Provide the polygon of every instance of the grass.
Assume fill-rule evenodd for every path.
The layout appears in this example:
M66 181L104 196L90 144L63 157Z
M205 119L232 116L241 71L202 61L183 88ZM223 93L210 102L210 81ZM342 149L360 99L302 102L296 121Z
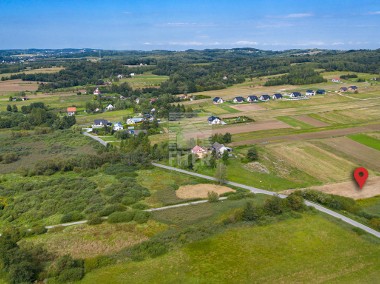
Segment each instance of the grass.
M291 219L278 223L261 227L250 226L231 229L204 240L195 242L163 256L139 262L125 263L110 266L88 273L80 283L124 283L128 282L139 283L239 283L279 283L301 282L316 283L324 282L345 283L357 282L366 283L376 282L380 276L380 246L375 240L371 241L345 228L330 222L320 215L305 214L301 219Z
M132 87L134 89L150 87L157 87L163 82L169 79L169 76L164 76L154 75L149 72L139 75L135 75L134 77L130 78L125 78L120 80L120 83L125 82L129 83Z
M314 127L306 123L289 116L280 116L282 117L277 117L275 118L283 122L284 122L293 127L295 127L299 129L308 129Z
M375 215L380 218L380 192L378 196L366 199L358 200L357 203L362 207L364 212Z
M380 151L380 140L373 137L371 137L365 134L355 134L351 135L348 135L349 138L355 141L372 148Z

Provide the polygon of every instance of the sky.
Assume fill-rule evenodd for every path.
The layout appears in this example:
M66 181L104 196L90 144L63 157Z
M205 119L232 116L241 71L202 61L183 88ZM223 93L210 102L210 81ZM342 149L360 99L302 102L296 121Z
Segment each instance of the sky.
M380 0L229 0L171 0L121 0L66 0L0 0L0 49L51 48L86 48L128 50L176 50L218 48L250 47L267 50L301 49L308 48L337 49L343 50L352 49L380 49Z

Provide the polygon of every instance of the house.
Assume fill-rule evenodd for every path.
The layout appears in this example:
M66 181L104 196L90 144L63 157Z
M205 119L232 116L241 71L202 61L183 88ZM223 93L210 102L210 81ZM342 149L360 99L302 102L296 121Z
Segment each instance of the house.
M222 124L222 120L218 117L214 116L210 116L208 119L208 123L211 124Z
M29 98L28 97L24 97L20 100L25 101L29 100Z
M240 96L237 97L236 96L233 100L233 103L243 103L244 102L244 98Z
M308 89L310 90L306 90L306 94L305 92L306 96L314 96L315 95L315 91Z
M357 91L358 89L358 87L356 86L350 86L347 88L351 91Z
M135 75L135 73L130 73L130 75L129 73L130 77L134 77Z
M292 92L290 95L291 98L298 98L302 96L300 92Z
M193 149L192 147L191 153L197 156L197 157L201 159L205 157L207 155L208 151L206 148L196 145Z
M113 125L113 130L116 131L123 130L124 129L123 126L120 122L118 122Z
M77 110L76 107L68 107L67 110L67 114L68 116L72 116L75 115Z
M95 95L100 95L101 93L99 89L100 88L96 88L93 93Z
M323 89L318 89L316 92L316 94L318 94L322 95L326 93L327 92Z
M273 93L272 98L273 100L280 99L284 98L283 97L282 94L278 93L274 94Z
M217 142L216 142L212 144L212 148L217 154L221 155L226 151L231 152L232 150L231 148L224 146L224 145Z
M122 79L123 77L123 75L119 74L117 76L118 79Z
M142 117L135 117L127 119L126 124L130 125L131 124L135 124L143 122L145 119Z
M94 125L93 123L92 128L101 128L105 126L110 126L113 124L104 119L97 119L95 120L94 121Z
M348 88L346 87L341 87L339 91L342 92L347 92L348 90Z
M111 111L115 109L115 107L111 104L110 104L105 108L107 111Z
M216 104L220 104L224 103L224 100L223 99L219 97L215 97L213 100L213 103Z
M135 99L136 104L139 104L140 103L140 99L138 98Z
M258 101L258 97L254 95L251 95L247 97L247 102L253 103L251 102L257 102Z
M262 95L259 97L260 101L269 101L270 100L270 96L268 95Z
M331 81L334 83L340 83L341 82L339 78L333 78Z

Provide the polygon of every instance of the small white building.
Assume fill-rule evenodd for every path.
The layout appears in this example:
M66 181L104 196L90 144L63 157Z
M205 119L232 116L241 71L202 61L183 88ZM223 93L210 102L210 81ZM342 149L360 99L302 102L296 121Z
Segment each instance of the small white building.
M124 129L123 126L120 122L118 122L113 125L113 130L116 131L123 130Z
M131 118L128 118L126 122L129 125L140 123L144 121L144 118L140 117L135 117Z
M96 88L93 93L95 95L100 95L101 93L99 89L100 88Z
M115 109L115 107L111 104L110 104L105 108L107 111L111 111Z

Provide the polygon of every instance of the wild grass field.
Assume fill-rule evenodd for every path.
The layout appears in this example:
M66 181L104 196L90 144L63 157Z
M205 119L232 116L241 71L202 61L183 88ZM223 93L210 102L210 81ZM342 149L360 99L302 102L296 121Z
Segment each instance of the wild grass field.
M377 240L358 235L349 229L342 227L327 220L319 215L305 215L298 219L292 219L266 226L252 227L250 226L232 229L200 241L189 244L182 248L159 257L145 260L141 262L125 263L114 265L88 273L80 283L123 283L127 282L144 283L180 282L185 283L229 283L233 282L246 283L253 283L293 282L294 280L311 283L330 282L338 283L361 282L371 283L379 280L380 256L380 246Z
M167 76L162 76L151 74L151 72L147 72L143 74L138 74L130 78L124 78L119 81L120 83L125 82L129 83L132 87L133 89L142 88L155 87L159 87L161 83L169 79L169 77Z

